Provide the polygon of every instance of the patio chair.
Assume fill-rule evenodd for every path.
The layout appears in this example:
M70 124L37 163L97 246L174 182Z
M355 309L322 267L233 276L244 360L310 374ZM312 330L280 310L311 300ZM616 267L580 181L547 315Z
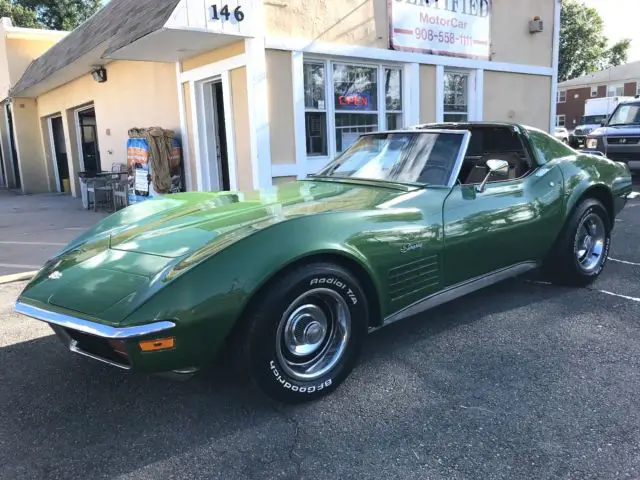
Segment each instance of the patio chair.
M87 192L90 205L93 197L93 201L94 211L97 212L99 202L107 211L111 211L112 205L115 210L114 187L113 185L119 182L123 171L127 172L125 165L118 163L113 163L111 169L112 175L108 175L92 179L87 182Z
M107 178L105 177L93 177L86 180L87 197L88 201L87 206L89 209L93 205L95 211L97 211L97 203L104 203L104 200L99 200L108 194L105 189Z
M129 183L128 172L124 171L118 175L118 179L111 184L112 188L113 204L114 211L119 210L128 206L129 189Z

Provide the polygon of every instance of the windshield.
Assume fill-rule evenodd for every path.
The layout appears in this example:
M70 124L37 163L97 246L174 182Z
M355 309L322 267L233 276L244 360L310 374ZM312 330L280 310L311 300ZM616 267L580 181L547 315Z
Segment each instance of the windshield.
M632 104L620 104L613 113L608 124L609 126L622 125L636 125L640 124L640 103L634 103Z
M590 116L586 116L582 117L580 124L581 125L597 125L601 124L602 121L606 120L607 116L605 115L592 115Z
M420 183L443 186L448 184L462 148L468 135L466 131L419 131L415 132L396 132L369 134L363 135L357 140L341 155L314 176L338 178L354 178L397 182L402 183Z

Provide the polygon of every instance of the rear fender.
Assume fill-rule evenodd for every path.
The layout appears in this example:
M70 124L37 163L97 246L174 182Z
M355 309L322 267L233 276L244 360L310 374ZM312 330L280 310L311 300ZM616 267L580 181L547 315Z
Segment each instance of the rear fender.
M607 159L587 156L578 156L574 162L564 162L560 164L565 178L565 222L568 220L581 200L587 197L591 197L600 201L605 207L613 224L617 212L612 187L620 171L619 167L613 162Z

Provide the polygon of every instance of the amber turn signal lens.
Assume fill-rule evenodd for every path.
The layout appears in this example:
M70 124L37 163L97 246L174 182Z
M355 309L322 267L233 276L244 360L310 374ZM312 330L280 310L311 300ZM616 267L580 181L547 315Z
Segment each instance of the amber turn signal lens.
M166 338L156 339L152 340L140 341L139 344L140 349L144 352L156 351L161 350L170 349L175 346L175 337L170 337Z

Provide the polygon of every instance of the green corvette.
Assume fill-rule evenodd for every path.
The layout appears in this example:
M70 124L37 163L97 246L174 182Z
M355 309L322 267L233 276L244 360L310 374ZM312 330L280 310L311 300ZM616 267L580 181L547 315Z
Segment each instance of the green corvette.
M508 278L539 268L554 282L584 287L600 274L607 260L615 219L624 206L632 185L629 167L602 157L579 152L540 130L517 124L473 122L422 125L403 130L365 134L320 172L305 179L255 192L180 193L136 204L111 215L86 232L49 260L25 288L15 305L19 313L48 323L70 351L117 367L145 372L191 374L210 363L222 352L267 395L290 403L313 400L335 389L354 369L367 333Z

